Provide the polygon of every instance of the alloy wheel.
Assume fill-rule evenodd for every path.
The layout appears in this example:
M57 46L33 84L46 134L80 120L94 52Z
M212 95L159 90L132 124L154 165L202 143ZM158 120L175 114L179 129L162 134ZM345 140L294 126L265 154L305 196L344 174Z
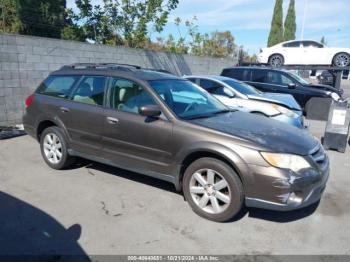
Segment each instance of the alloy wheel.
M57 164L61 161L62 157L62 146L61 142L59 138L56 134L52 133L48 133L45 137L43 143L43 147L45 156L49 162L53 164Z
M335 58L335 65L339 67L345 67L349 65L350 63L350 56L344 53L340 54L338 54Z
M224 212L229 205L231 201L231 194L230 189L228 183L223 176L214 170L210 169L202 169L193 173L190 180L189 187L190 193L192 198L196 205L204 211L208 213L214 214L218 214Z
M270 60L270 65L273 67L281 67L283 65L283 61L282 57L278 55L275 55L271 57Z

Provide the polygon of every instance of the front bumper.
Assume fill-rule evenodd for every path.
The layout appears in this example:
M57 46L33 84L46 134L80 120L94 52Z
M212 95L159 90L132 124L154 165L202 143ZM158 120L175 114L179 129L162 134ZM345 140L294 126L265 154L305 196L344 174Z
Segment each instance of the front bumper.
M294 172L273 167L265 167L251 166L255 179L254 185L255 184L247 195L245 202L246 206L281 211L288 211L302 208L310 205L320 200L325 189L329 174L329 160L327 156L319 169L306 170L300 174L295 174Z

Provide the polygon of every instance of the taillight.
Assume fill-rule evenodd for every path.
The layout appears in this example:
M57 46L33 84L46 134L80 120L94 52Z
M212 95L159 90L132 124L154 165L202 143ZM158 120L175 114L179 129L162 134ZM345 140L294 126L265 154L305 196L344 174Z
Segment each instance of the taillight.
M32 94L26 98L25 102L25 106L28 107L31 105L34 99L34 94Z

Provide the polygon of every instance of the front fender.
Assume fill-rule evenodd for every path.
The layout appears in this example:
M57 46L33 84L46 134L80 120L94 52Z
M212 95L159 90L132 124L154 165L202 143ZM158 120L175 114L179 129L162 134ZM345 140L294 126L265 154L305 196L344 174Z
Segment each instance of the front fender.
M220 159L225 159L234 169L237 173L241 180L244 187L253 182L253 177L250 173L249 168L246 162L233 150L221 144L206 141L202 141L191 144L176 154L175 159L178 159L177 170L175 176L175 186L177 190L181 190L182 183L182 177L184 172L183 165L187 159L195 154L200 154L204 156L214 157L216 156Z

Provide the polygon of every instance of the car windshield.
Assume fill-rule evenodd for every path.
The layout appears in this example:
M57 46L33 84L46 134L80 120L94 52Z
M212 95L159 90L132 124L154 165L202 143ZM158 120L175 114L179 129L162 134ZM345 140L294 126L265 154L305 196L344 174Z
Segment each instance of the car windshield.
M227 79L222 81L227 84L237 91L238 92L245 95L253 95L260 94L262 93L253 87L245 83L241 82L239 82Z
M287 72L290 76L299 82L306 85L309 85L309 83L301 77L300 76L296 74L291 72Z
M153 80L148 82L150 85L164 101L168 106L179 118L186 119L192 119L204 117L209 117L221 113L229 112L231 110L228 108L207 92L201 88L189 81L185 80Z

